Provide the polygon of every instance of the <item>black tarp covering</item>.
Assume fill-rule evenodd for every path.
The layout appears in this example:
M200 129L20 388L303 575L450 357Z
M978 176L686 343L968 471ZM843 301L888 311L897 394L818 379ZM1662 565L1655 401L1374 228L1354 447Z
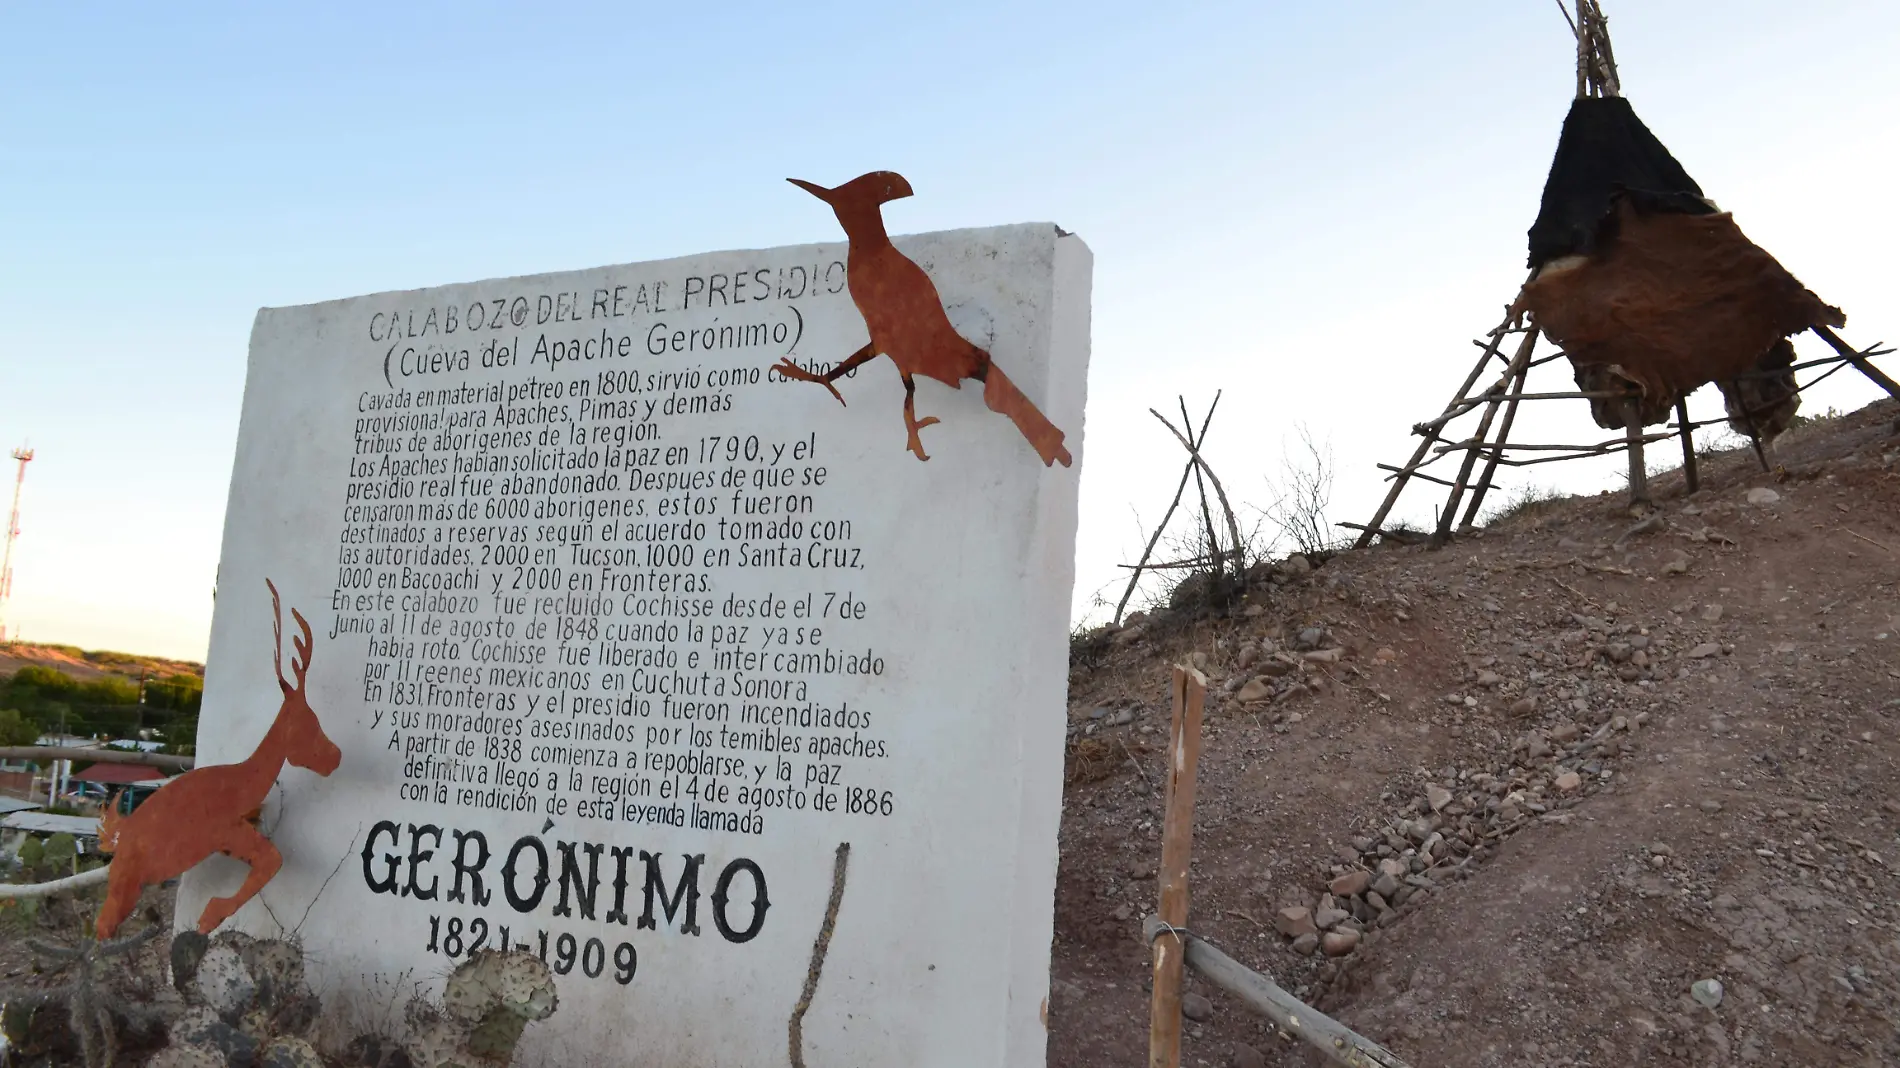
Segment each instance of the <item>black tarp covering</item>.
M1577 97L1567 115L1542 197L1539 214L1529 233L1529 267L1536 268L1558 257L1587 254L1594 250L1601 227L1610 214L1612 198L1620 192L1644 212L1712 213L1715 209L1704 199L1701 189L1621 97Z

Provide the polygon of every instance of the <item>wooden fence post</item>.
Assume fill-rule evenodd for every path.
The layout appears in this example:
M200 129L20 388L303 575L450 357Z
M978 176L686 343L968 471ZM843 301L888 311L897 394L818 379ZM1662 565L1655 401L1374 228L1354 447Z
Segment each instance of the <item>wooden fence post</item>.
M1628 458L1628 489L1629 503L1632 507L1647 506L1650 502L1647 489L1646 468L1643 446L1645 438L1638 402L1634 400L1623 400L1621 407L1626 436Z
M1680 432L1684 462L1683 467L1687 494L1692 494L1700 490L1699 475L1693 440L1693 426L1688 415L1685 396L1678 398L1676 405L1677 421Z
M1159 873L1159 919L1170 928L1185 929L1187 919L1188 883L1196 777L1201 745L1201 727L1206 681L1202 673L1186 666L1175 666L1172 681L1172 716L1165 793L1161 867ZM1153 941L1153 982L1149 1068L1179 1068L1182 1026L1181 1003L1186 941L1165 928Z

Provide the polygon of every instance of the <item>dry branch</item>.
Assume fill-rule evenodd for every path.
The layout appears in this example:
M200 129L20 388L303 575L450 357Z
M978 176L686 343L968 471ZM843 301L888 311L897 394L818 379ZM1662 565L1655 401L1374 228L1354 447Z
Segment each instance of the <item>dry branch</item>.
M1118 604L1113 620L1113 625L1119 625L1128 602L1137 586L1142 572L1174 513L1178 507L1187 483L1195 468L1195 463L1191 459L1184 469L1176 491L1166 512L1150 538L1138 563L1133 566L1133 573Z
M1213 486L1224 513L1229 532L1237 574L1245 569L1243 545L1234 511L1218 478L1199 451L1206 438L1205 427L1198 441L1192 439L1174 428L1167 419L1151 408L1151 413L1169 430L1189 453L1193 462ZM1218 391L1216 397L1210 408L1208 418L1210 422L1214 408L1221 397Z
M1454 395L1444 414L1430 424L1417 424L1412 428L1414 433L1424 437L1407 465L1407 471L1399 475L1374 515L1362 529L1363 533L1353 544L1354 549L1364 548L1370 544L1375 531L1379 530L1409 480L1410 471L1417 467L1437 438L1436 431L1452 418L1498 350L1505 336L1520 325L1520 315L1514 303L1506 307L1505 320L1488 335L1490 339L1477 363ZM1527 283L1535 273L1526 276Z
M1501 447L1508 451L1539 451L1543 452L1574 451L1587 455L1603 452L1619 452L1628 447L1628 438L1618 438L1592 445L1571 445L1505 444ZM1492 443L1480 441L1466 441L1437 447L1437 453L1446 453L1471 450L1485 451L1500 447ZM1641 440L1646 443L1666 441L1676 436L1673 431L1663 431L1643 435Z
M1510 383L1522 377L1540 335L1534 331L1526 334L1498 386L1494 386L1472 439L1478 444L1465 455L1431 542L1434 547L1442 546L1448 541L1455 516L1478 456L1477 448L1482 448L1502 402L1499 398L1509 390ZM1502 455L1501 448L1505 443L1501 440L1497 444L1501 450L1493 453L1494 459Z
M1133 570L1139 567L1149 571L1163 570L1196 569L1220 566L1224 561L1224 556L1219 558L1199 557L1185 560L1138 565L1118 564L1116 567L1127 570Z
M1453 485L1452 481L1434 475L1426 474L1416 468L1409 470L1392 465L1381 463L1377 463L1376 468L1393 473L1384 480L1390 481L1393 476L1406 475L1448 487Z
M1494 442L1497 447L1490 452L1468 505L1461 524L1461 532L1471 529L1492 486L1494 475L1503 456L1503 448L1508 442L1520 401L1524 398L1523 390L1528 374L1528 362L1517 368L1502 420Z
M1223 561L1229 554L1234 558L1236 576L1244 571L1246 563L1237 520L1218 479L1200 453L1222 394L1217 392L1197 435L1188 417L1184 398L1180 398L1183 420L1182 430L1178 430L1151 407L1150 412L1163 423L1190 454L1169 507L1150 537L1136 565L1117 565L1133 572L1116 608L1112 624L1119 625L1127 606L1145 571L1182 568L1190 562L1150 565L1149 560L1178 508L1190 478L1196 479L1200 489L1203 518L1214 570L1224 570ZM1212 483L1224 512L1232 544L1231 554L1221 551L1206 497L1206 483L1199 483L1204 473L1207 481Z
M1866 377L1880 386L1896 399L1900 399L1900 385L1872 365L1866 357L1879 354L1878 343L1865 352L1855 350L1826 326L1817 325L1811 329Z
M45 882L25 884L0 884L0 900L11 899L39 898L82 889L105 883L109 876L109 866L103 866L79 874Z

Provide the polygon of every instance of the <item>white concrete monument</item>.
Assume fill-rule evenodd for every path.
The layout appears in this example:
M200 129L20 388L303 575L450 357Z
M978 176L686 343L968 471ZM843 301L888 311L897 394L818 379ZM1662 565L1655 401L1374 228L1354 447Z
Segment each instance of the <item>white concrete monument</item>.
M523 1064L580 1066L1010 1066L1043 1064L1065 715L1066 641L1088 344L1091 255L1078 238L1043 223L887 239L858 227L844 243L746 251L377 295L258 314L225 531L198 753L205 764L237 762L257 747L281 705L267 579L311 624L307 701L343 757L329 777L287 766L261 823L284 857L282 871L231 922L258 935L300 926L316 985L333 1012L369 991L436 982L475 948L522 947L545 957L558 977L560 1010L523 1040ZM188 919L244 881L244 864L216 857L186 878L177 914ZM913 279L896 260L922 267L942 303L887 306ZM868 345L890 349L824 386L808 383ZM851 183L820 194L852 228ZM925 348L934 344L966 361L950 376Z

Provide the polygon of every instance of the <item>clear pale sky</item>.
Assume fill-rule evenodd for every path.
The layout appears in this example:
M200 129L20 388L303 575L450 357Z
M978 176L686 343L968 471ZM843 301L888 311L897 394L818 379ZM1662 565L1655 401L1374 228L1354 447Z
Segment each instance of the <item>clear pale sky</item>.
M1525 236L1574 81L1569 29L1549 2L1368 3L519 5L10 5L0 12L0 445L33 444L10 623L27 638L199 658L204 652L250 324L255 310L381 290L838 237L834 222L783 177L835 182L878 167L906 173L918 195L887 207L894 233L1049 219L1083 235L1096 253L1093 331L1077 610L1140 550L1136 515L1155 521L1179 473L1179 450L1145 411L1226 391L1207 452L1235 498L1260 506L1298 423L1332 446L1338 469L1332 518L1363 520L1383 489L1372 463L1405 458L1408 426L1439 411L1524 274ZM1890 196L1900 162L1900 3L1611 0L1609 14L1626 96L1709 194L1810 287L1847 311L1850 341L1900 340L1900 214ZM1579 403L1519 424L1545 440L1601 440ZM1809 396L1808 409L1865 404L1873 387L1843 373ZM1535 468L1545 485L1600 489L1615 463ZM1433 495L1418 492L1405 511L1429 518ZM1720 408L1712 389L1691 401L1700 416ZM1532 385L1565 388L1561 363Z

